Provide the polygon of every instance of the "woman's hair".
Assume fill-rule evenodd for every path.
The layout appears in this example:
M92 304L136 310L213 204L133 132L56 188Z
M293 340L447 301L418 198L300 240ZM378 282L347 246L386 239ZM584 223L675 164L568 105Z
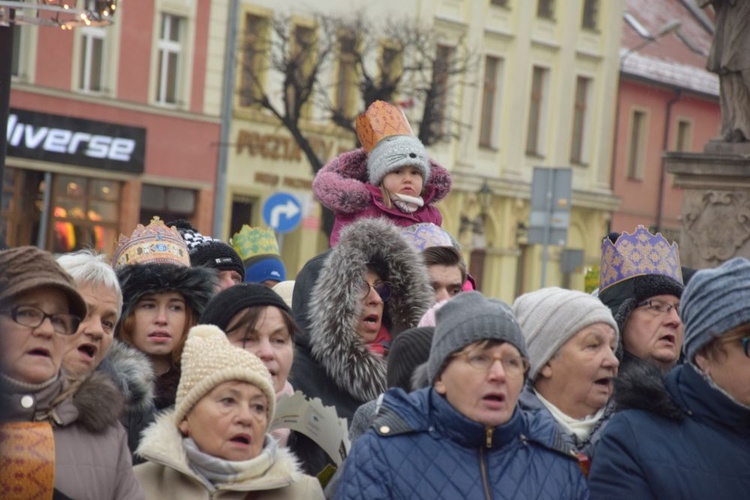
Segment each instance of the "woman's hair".
M179 366L184 345L190 329L198 323L198 316L191 308L186 306L185 309L185 324L182 335L177 344L171 353L171 361L174 366ZM121 319L117 332L117 338L137 349L133 341L135 320L135 306L127 317ZM163 293L169 293L168 291L155 294L147 294L141 297L140 300L149 297Z
M269 307L274 307L279 311L286 327L292 339L300 333L300 330L291 314L281 308L271 305L258 305L256 306L250 306L242 310L237 324L231 329L228 329L224 332L228 335L231 332L236 331L242 328L248 328L251 330L255 330L257 324L261 317L264 310Z
M702 355L709 360L719 363L726 359L727 355L725 344L742 339L750 334L750 323L746 323L730 330L718 336L714 336L712 340L698 351L695 355Z
M106 255L97 253L89 249L85 249L76 252L64 254L56 258L58 263L74 280L78 286L85 284L91 284L97 286L102 286L111 289L116 292L118 303L117 311L122 311L123 300L121 288L116 274L109 260Z

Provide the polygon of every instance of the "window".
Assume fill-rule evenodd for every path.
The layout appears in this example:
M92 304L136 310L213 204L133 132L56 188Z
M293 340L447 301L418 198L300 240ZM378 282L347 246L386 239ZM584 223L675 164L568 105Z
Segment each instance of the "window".
M356 75L356 45L357 41L354 33L346 33L339 36L339 53L338 70L336 86L336 99L335 103L337 112L346 117L353 114L354 94L357 88Z
M645 111L634 110L631 116L631 123L628 152L628 163L627 174L629 179L643 180L645 158L646 138L646 122L647 116Z
M20 76L21 72L21 45L22 41L21 30L21 26L14 24L12 26L13 46L11 66L11 76Z
M149 223L153 216L158 216L165 221L169 221L180 218L190 219L194 213L196 206L196 192L188 189L178 188L174 188L145 184L142 186L139 222L145 225Z
M545 87L548 76L549 70L535 65L533 69L529 112L529 119L527 135L526 154L541 155L542 117L544 110Z
M297 81L309 81L315 61L315 49L316 45L315 34L315 28L306 26L296 25L294 28L294 34L292 47L291 60L297 69L298 72ZM308 99L305 103L300 111L301 116L308 118L312 115L312 99ZM312 81L311 84L304 87L312 87Z
M181 65L183 35L185 19L181 17L169 14L162 14L161 21L160 35L158 43L158 55L156 101L160 104L177 104L179 96L179 85Z
M598 26L599 0L584 0L583 12L582 19L582 28L590 30L597 30Z
M570 158L572 163L582 164L586 164L585 152L586 142L586 125L588 110L588 101L591 84L591 79L579 76L577 80L574 104L574 110Z
M498 113L495 111L498 103L499 78L501 69L501 60L493 56L486 56L485 61L485 70L483 86L482 104L479 145L485 147L496 147L495 138L497 134L495 130L496 126Z
M434 97L433 112L431 125L431 134L435 137L439 139L448 134L447 125L447 114L448 100L450 91L449 78L453 62L455 50L453 47L438 44L433 69L433 78L432 85L434 93Z
M380 67L381 77L381 85L384 86L390 84L394 84L401 76L402 71L401 60L401 52L395 48L384 46L381 53Z
M103 85L104 59L104 49L106 30L102 27L87 26L80 29L81 41L81 56L79 76L79 89L83 91L94 92L100 92L104 90Z
M538 0L537 9L537 17L547 19L553 19L555 11L555 4L554 0Z
M496 6L504 7L508 7L509 1L510 0L490 0L490 4Z
M679 152L688 152L691 150L692 140L692 124L689 120L683 119L679 119L677 125L677 130L675 150Z
M240 74L241 81L240 85L239 104L246 107L254 104L262 97L262 78L264 63L264 58L267 48L265 44L269 26L268 18L263 17L248 13L245 17L245 22L242 40L242 63Z

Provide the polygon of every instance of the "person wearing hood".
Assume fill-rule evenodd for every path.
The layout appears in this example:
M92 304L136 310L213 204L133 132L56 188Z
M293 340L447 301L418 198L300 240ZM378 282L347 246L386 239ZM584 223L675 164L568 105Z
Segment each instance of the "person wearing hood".
M147 429L137 452L147 462L135 467L135 473L148 498L156 500L232 499L323 499L323 493L317 480L301 473L293 455L266 432L274 414L275 394L270 373L258 357L245 350L232 346L224 332L214 325L199 325L190 330L183 354L182 370L175 407L159 415L155 423Z
M681 312L685 324L684 363L676 366L665 377L651 364L640 362L632 372L619 376L616 386L616 401L621 410L611 419L600 440L590 476L592 498L613 499L669 499L746 498L750 489L750 307L750 260L735 257L714 269L700 270L693 276L682 295Z
M617 354L621 356L620 373L627 371L630 361L637 359L645 360L656 365L665 373L679 362L683 338L683 326L679 313L680 298L684 288L677 243L670 245L660 233L652 234L643 226L638 226L632 235L626 232L621 234L613 233L603 240L600 273L599 299L611 310L619 329L621 344Z
M561 439L553 420L545 412L527 413L520 410L517 403L529 367L524 339L509 306L499 301L486 298L477 292L464 292L451 299L437 311L437 323L427 365L430 386L407 394L401 389L390 389L384 396L381 412L369 430L355 442L344 466L341 480L334 499L370 498L408 499L507 498L580 499L588 497L588 488L575 456Z
M215 270L204 267L191 267L186 243L175 228L168 228L157 216L146 226L139 225L130 237L121 236L113 260L123 294L123 308L116 332L117 338L144 353L149 360L155 375L154 394L154 405L156 412L173 406L179 380L181 352L189 329L196 324L206 304L214 292L218 280ZM139 419L134 416L127 423L130 444L138 443L141 431L154 419L152 414Z
M82 500L123 499L143 499L143 493L133 474L126 433L118 420L123 404L123 396L106 375L99 373L68 376L62 368L63 358L80 335L79 324L87 315L86 302L76 289L75 283L49 253L33 247L19 247L0 251L0 331L3 337L0 352L0 404L4 421L0 427L0 491L15 498L73 498Z
M68 374L85 377L96 371L107 374L125 396L125 409L121 419L126 423L132 419L140 420L154 412L153 392L154 374L148 358L141 352L113 338L122 308L122 294L117 276L106 256L89 250L82 250L77 252L62 255L57 258L58 263L72 276L79 292L87 304L87 314L81 323L71 347L63 358L63 368ZM133 448L138 442L130 443Z
M614 410L614 380L618 372L619 362L615 354L619 341L618 328L609 309L596 298L586 293L554 287L549 287L522 295L514 301L512 308L526 341L530 364L528 381L520 398L520 406L523 410L548 412L553 418L566 442L581 455L582 464L587 467L593 458L596 443Z
M375 101L357 120L356 126L358 138L363 147L340 155L333 159L318 172L313 182L313 190L318 200L335 213L335 222L330 238L331 247L338 244L342 229L353 222L363 218L386 218L396 225L403 227L419 223L442 224L442 216L434 204L446 196L450 191L452 180L449 172L428 157L423 144L414 135L406 117L400 109L383 101Z
M375 398L386 389L386 364L390 341L404 330L415 326L432 301L432 294L425 267L419 254L400 236L397 228L386 219L367 218L349 225L342 233L341 239L325 260L310 297L308 334L295 339L297 349L290 377L292 385L309 397L320 398L324 405L335 407L339 417L350 420L359 405ZM325 465L314 460L302 449L309 443L306 437L293 434L290 444L311 473L317 474Z

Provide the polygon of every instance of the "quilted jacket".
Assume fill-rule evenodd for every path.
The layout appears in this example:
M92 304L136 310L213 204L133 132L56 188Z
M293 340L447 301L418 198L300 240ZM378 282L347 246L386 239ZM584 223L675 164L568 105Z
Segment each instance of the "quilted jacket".
M616 390L618 408L628 408L614 415L602 435L589 477L592 498L613 499L723 499L748 498L750 490L750 408L741 406L715 387L693 365L678 365L663 380L658 369L642 364L639 370L628 372L628 380L619 380Z
M588 499L588 488L575 458L564 445L551 418L542 412L528 414L517 409L508 423L490 429L465 417L431 387L407 394L402 389L391 389L386 393L379 415L372 428L355 443L345 465L335 499L365 498L370 499L516 499Z

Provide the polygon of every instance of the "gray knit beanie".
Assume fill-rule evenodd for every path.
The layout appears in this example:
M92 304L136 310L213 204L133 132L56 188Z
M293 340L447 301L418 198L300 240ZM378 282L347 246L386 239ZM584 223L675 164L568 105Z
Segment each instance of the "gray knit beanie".
M734 258L713 269L700 270L693 275L683 293L680 305L685 337L683 348L687 361L692 362L697 352L714 339L737 327L750 322L750 261L744 258Z
M422 174L423 186L427 184L430 174L429 160L424 146L417 137L405 135L396 135L383 138L368 155L367 164L370 184L378 186L386 174L406 166L413 166L419 169Z
M619 330L610 310L597 298L582 292L553 287L549 287L522 295L514 301L512 308L526 340L529 354L530 369L529 378L533 381L541 369L569 339L586 327L598 323L605 323L614 329L617 343L619 344Z
M509 306L498 300L485 298L480 292L466 292L456 295L436 312L437 321L427 366L429 379L432 384L441 372L448 358L468 345L485 340L496 340L508 342L515 347L523 357L527 357L525 342L519 326Z

